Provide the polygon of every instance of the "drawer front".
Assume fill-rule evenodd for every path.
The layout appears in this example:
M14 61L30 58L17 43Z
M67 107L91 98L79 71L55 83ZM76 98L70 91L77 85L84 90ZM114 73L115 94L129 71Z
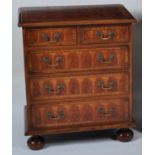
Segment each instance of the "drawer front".
M81 28L81 42L82 44L97 43L115 43L128 42L129 40L129 27L127 26L94 26L92 27L87 27Z
M66 77L48 78L36 78L30 79L30 89L31 99L34 100L54 99L55 98L59 99L62 98L72 98L92 96L105 95L118 95L127 94L128 92L128 74L118 73L116 74L94 75Z
M29 71L32 73L41 73L54 72L55 74L55 71L59 72L66 71L64 72L71 71L81 71L95 69L114 69L126 67L128 66L128 47L113 47L109 48L86 49L68 50L61 50L45 51L35 52L30 51L28 61L29 59Z
M61 45L75 45L76 43L76 28L49 28L45 29L32 29L26 30L25 41L26 39L26 45L31 46L44 46Z
M32 106L31 115L31 125L35 128L46 128L50 127L57 128L63 126L71 126L83 124L85 125L90 124L98 124L98 123L102 125L107 124L128 121L129 117L128 100L126 99L121 99L123 100L116 99L118 100L97 101L84 102L66 103L60 104L62 103L52 104L36 105Z

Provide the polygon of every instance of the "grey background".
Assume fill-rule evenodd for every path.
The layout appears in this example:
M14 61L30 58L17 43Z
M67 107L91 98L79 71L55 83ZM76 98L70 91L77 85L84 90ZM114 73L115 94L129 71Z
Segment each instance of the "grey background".
M142 132L142 90L141 92L142 86L142 71L141 67L142 61L142 21L141 8L142 4L141 0L84 0L13 0L12 11L12 16L13 24L12 22L13 44L13 48L12 46L13 54L13 66L12 70L13 74L13 127L13 138L14 154L16 155L20 154L24 154L23 150L22 150L25 146L26 141L27 137L24 137L24 120L23 116L24 112L24 105L26 104L24 74L23 52L22 39L22 33L21 28L17 27L18 19L18 8L26 6L51 6L74 5L81 5L114 4L123 4L132 14L136 18L138 22L133 26L133 115L137 125L136 129ZM125 148L124 149L129 147L136 146L141 146L137 142L141 143L141 140L135 141L128 146L124 144ZM135 131L139 138L141 134ZM121 155L119 148L116 152ZM113 142L109 140L109 147ZM129 155L134 153L129 151ZM139 153L135 154L136 155L140 155ZM117 145L115 146L117 150ZM110 155L110 152L107 154ZM59 148L55 148L56 150ZM102 153L104 152L102 149ZM31 154L30 152L27 154ZM124 153L125 155L125 149ZM41 152L44 153L46 152ZM123 149L122 152L123 153Z

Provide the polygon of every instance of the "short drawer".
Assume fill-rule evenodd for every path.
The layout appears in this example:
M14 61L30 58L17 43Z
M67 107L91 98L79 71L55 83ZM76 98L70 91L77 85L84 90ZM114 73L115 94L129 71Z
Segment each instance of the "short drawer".
M61 45L75 45L76 43L76 28L69 27L67 28L51 28L35 29L27 29L25 33L26 33L25 38L25 42L27 46L44 46Z
M47 73L64 72L77 71L81 71L99 69L118 69L126 67L128 67L128 62L129 56L128 58L129 52L128 47L124 46L122 47L115 47L103 48L85 49L65 50L59 50L39 51L30 51L28 55L28 59L29 71L31 73Z
M34 100L43 100L48 99L48 100L52 99L69 98L88 97L92 96L109 95L123 95L128 93L129 86L128 85L129 80L128 78L128 74L122 73L114 73L112 74L104 74L76 76L71 76L67 77L63 76L64 77L38 78L31 78L30 81L30 89L31 99Z
M33 105L32 107L30 117L31 115L31 126L34 128L57 128L63 126L71 126L75 127L75 125L79 125L98 124L105 126L104 125L119 122L129 121L129 111L128 106L129 108L128 100L126 99L118 99L114 100L110 99L112 100L81 102L75 102L69 103L71 102L63 103L51 104L37 105Z
M128 42L129 40L129 27L127 26L94 26L90 27L85 27L81 28L81 34L80 32L81 38L81 43L83 44L100 43L104 44L105 43L119 43L123 42L121 43Z

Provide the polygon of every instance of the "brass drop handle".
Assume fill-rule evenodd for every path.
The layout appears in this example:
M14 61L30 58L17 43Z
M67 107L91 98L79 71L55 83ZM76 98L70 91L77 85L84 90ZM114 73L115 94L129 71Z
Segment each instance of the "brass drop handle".
M112 80L109 82L109 86L107 88L104 84L104 81L103 80L99 80L97 84L99 86L97 87L103 90L113 90L115 86L115 82L116 81Z
M96 56L96 60L101 63L105 63L103 64L108 63L112 63L115 59L115 55L114 54L110 54L108 59L106 60L103 55L104 54L99 54Z
M46 84L45 87L46 92L49 94L58 94L63 90L64 86L63 84L57 84L55 91L54 89L53 91L50 85Z
M64 111L61 110L58 114L57 116L56 114L56 116L51 113L53 112L46 112L46 116L48 120L52 120L50 119L54 120L52 119L57 120L59 120L64 118L65 116L65 115Z
M97 109L98 114L103 116L107 116L111 115L115 112L115 108L114 107L110 108L108 112L105 112L105 111L103 107L101 107Z
M96 34L97 37L99 37L99 39L104 40L109 40L113 38L114 36L114 32L112 32L112 31L108 33L108 37L105 37L104 33L100 31L97 31Z
M52 67L56 67L60 65L63 59L61 56L57 56L55 60L56 63L55 64L51 64L51 60L47 57L43 57L42 60L45 64Z
M59 32L55 32L52 40L49 35L47 33L43 33L41 34L41 38L42 40L47 42L51 42L51 43L60 41L61 37L61 33Z
M60 41L61 37L61 33L59 32L55 32L54 35L53 41Z
M41 35L41 40L46 41L50 41L50 37L47 35L49 34L43 33Z

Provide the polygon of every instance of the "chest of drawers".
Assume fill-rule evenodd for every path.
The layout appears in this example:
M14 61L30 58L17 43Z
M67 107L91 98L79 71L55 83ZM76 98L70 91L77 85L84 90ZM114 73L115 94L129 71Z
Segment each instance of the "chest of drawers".
M132 115L132 29L132 25L135 21L132 15L121 5L103 5L99 6L79 6L57 7L19 8L19 25L23 30L24 56L27 105L25 107L25 135L33 135L28 140L28 146L32 149L39 149L43 148L44 140L40 135L77 132L98 130L111 129L119 129L116 133L116 138L121 141L129 141L133 136L133 132L129 128L134 126Z

